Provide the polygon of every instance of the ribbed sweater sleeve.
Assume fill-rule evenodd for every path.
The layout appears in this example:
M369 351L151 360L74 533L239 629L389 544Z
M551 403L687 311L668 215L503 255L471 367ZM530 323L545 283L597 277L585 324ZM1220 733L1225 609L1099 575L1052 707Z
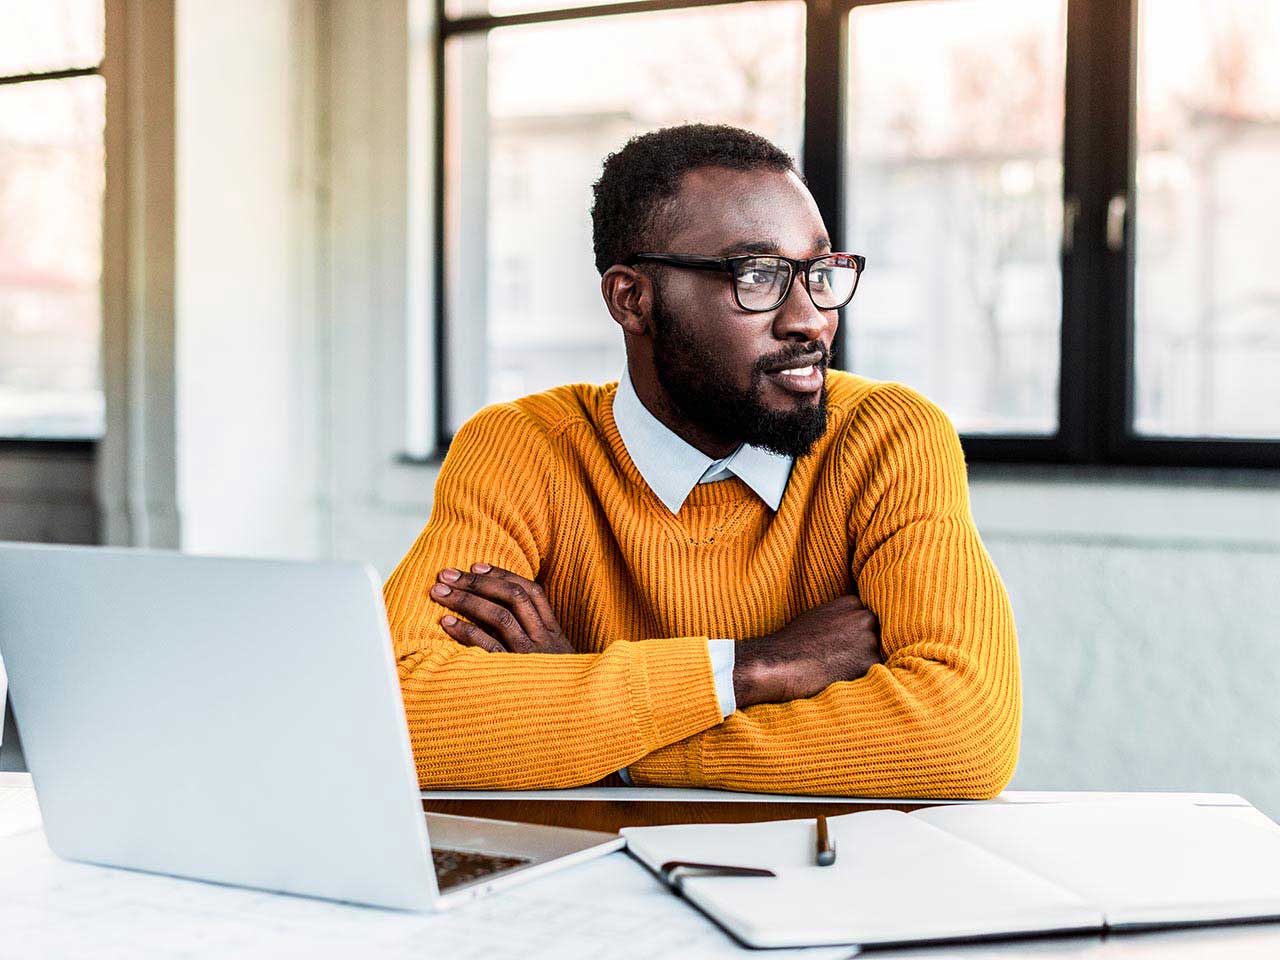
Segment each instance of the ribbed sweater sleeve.
M384 591L413 750L422 788L558 788L592 783L650 752L721 722L705 636L614 642L601 652L574 654L495 654L457 644L438 624L449 611L431 599L428 592L445 566L467 571L474 562L489 562L536 580L548 548L555 495L546 430L510 403L483 409L457 432L439 474L430 521L386 583Z
M712 729L652 753L628 768L637 785L697 785L739 790L879 796L979 798L993 797L1009 782L1016 764L1020 727L1020 683L1014 623L1005 589L976 531L970 512L964 457L954 428L943 412L920 395L898 384L883 384L862 401L843 438L838 476L856 492L849 522L851 572L861 598L880 620L883 661L858 680L835 683L812 699L747 707Z

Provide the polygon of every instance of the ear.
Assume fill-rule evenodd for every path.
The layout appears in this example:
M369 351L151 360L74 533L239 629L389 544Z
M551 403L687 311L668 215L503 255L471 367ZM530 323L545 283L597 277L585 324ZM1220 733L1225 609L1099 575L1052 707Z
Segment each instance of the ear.
M626 333L635 336L641 336L649 332L653 301L653 285L649 277L630 267L615 264L605 272L601 280L601 292L611 316Z

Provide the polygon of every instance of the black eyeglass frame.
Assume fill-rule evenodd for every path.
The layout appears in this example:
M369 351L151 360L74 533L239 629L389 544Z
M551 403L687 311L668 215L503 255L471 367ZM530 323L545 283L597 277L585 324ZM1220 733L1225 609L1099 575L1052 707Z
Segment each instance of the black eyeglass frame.
M632 266L640 262L650 262L692 269L727 273L731 278L731 287L736 305L745 312L760 313L773 311L785 302L798 275L805 274L805 292L818 310L840 310L851 301L865 269L866 258L861 255L838 252L833 252L816 257L800 260L774 254L747 254L728 257L717 257L692 254L640 253L630 256L623 262L623 266ZM738 265L744 262L765 258L786 262L791 270L785 286L778 300L769 307L746 307L741 302L736 280ZM814 264L834 257L843 257L853 260L857 266L855 280L848 297L836 306L819 306L814 298L809 287L809 272Z

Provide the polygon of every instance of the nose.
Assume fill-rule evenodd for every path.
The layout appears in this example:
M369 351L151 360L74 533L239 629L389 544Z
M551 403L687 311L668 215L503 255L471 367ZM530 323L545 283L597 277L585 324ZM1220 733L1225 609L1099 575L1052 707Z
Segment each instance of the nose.
M782 340L798 340L804 342L820 340L829 347L837 324L839 311L834 310L820 311L814 304L805 286L803 276L796 276L786 298L775 314L774 323L774 336Z

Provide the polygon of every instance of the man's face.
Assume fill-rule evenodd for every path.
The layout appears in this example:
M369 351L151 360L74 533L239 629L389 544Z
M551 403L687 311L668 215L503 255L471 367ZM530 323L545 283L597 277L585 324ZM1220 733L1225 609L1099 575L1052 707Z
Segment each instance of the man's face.
M806 454L827 426L825 375L838 322L838 311L816 309L798 276L785 301L775 310L763 313L747 312L737 306L728 274L661 267L657 269L652 313L654 367L659 382L681 416L725 442L745 442L796 457ZM766 170L736 171L717 167L690 171L675 201L675 223L661 252L729 256L769 252L801 260L830 252L830 240L810 193L795 174ZM776 371L812 361L817 375L807 380Z

